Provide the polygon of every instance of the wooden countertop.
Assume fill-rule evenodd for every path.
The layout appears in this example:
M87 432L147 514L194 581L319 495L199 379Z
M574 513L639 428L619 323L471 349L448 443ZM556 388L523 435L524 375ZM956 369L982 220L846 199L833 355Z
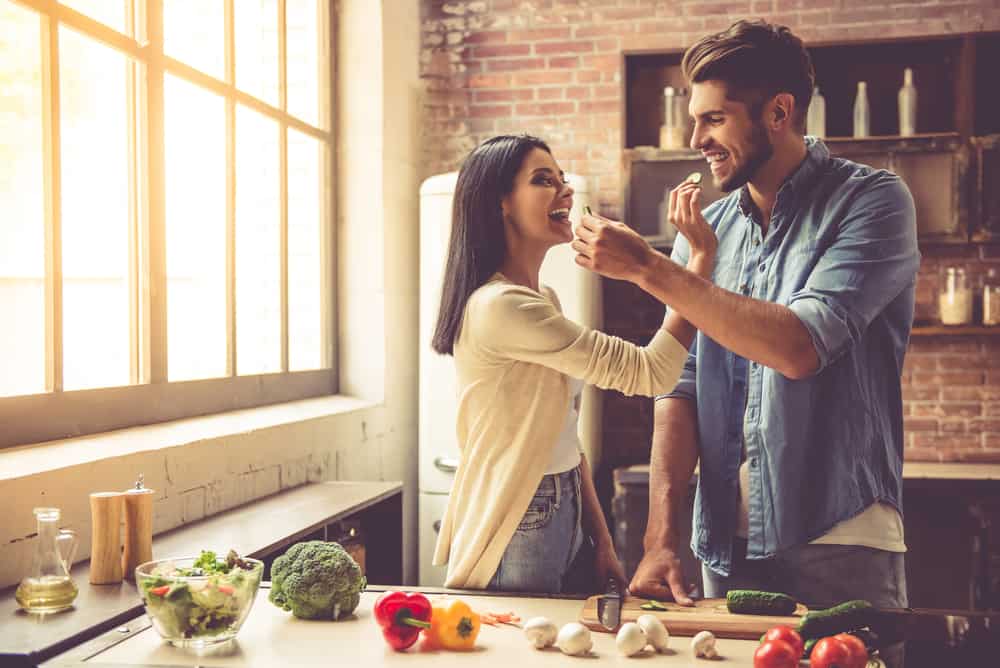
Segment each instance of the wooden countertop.
M235 549L242 554L254 557L269 555L324 526L356 513L402 492L402 484L397 482L327 482L303 485L155 536L153 540L153 558L198 554L201 549ZM6 665L4 655L33 657L41 661L134 618L142 612L141 600L134 584L126 582L120 584L95 586L89 584L89 562L82 562L72 569L73 578L80 591L73 609L53 615L38 617L26 614L18 608L12 587L0 593L0 665Z
M262 589L244 626L235 640L215 650L199 654L167 644L149 627L110 647L73 661L54 665L71 665L79 668L125 666L318 666L432 666L439 668L469 665L470 659L484 668L516 665L520 668L546 668L579 665L582 659L563 655L556 649L537 651L528 642L521 629L511 626L483 627L477 642L478 648L471 654L424 650L418 645L403 653L390 650L370 612L379 592L365 592L354 619L337 622L302 621L267 602L267 589ZM539 615L546 616L558 626L579 619L583 606L583 600L503 596L463 595L463 599L477 611L514 612L526 620ZM653 660L657 666L694 666L703 662L694 660L688 637L671 637L671 653L657 656L647 649L645 658ZM753 653L759 643L752 641L718 639L717 648L728 666L751 667ZM621 657L616 651L614 634L592 633L594 644L591 660L598 659L601 665L636 666L636 658Z

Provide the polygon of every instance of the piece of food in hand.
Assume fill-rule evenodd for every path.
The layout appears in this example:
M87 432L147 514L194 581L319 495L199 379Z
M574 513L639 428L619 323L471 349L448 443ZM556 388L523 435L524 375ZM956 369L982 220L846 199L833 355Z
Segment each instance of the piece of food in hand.
M555 624L545 617L535 617L526 621L524 625L524 633L536 649L544 649L552 646L556 641L558 630Z
M351 615L360 603L360 595L367 585L359 566L340 544L335 542L307 541L295 544L273 562L271 570L272 584L269 600L277 606L292 612L295 617L306 619L326 619L337 620Z
M580 656L588 654L591 650L593 645L590 630L581 624L576 622L572 622L563 626L558 633L555 645L565 654L573 656Z
M810 611L803 616L799 623L798 631L804 639L815 638L820 638L869 626L872 614L872 606L870 602L863 600L852 600L824 610Z
M696 658L714 659L719 656L715 647L716 641L715 635L708 631L701 631L692 638L691 645L692 651Z
M646 614L638 617L636 623L642 628L646 635L649 642L657 652L661 653L666 652L669 648L670 634L660 619L653 615Z
M423 632L430 647L461 651L473 649L481 627L481 618L465 602L455 599L442 606L433 606L431 617L431 627Z
M779 640L787 643L792 646L797 656L801 656L804 649L804 642L800 635L793 629L787 626L781 625L772 628L768 630L761 640L762 643L772 640Z
M634 622L629 622L622 625L616 636L616 646L619 653L624 656L630 657L639 653L644 650L648 642L647 637L641 626Z
M388 644L397 651L405 650L415 644L421 631L431 627L432 606L424 594L389 591L382 594L375 603L373 610L374 618L382 629L383 636Z
M703 176L701 172L693 172L686 177L685 182L688 182L696 184L700 184L702 180Z
M769 592L754 590L729 590L726 595L727 609L732 613L736 614L788 616L794 613L797 607L797 602L791 597L781 593Z
M753 659L753 668L797 668L801 654L792 645L782 640L767 640L756 649Z

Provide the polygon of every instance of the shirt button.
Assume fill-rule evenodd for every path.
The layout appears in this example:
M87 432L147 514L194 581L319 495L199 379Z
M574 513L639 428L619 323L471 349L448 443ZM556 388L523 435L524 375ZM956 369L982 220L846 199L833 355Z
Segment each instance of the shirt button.
M762 241L758 238L754 238L753 243L754 246L759 246L761 242Z
M760 272L764 272L765 270L765 264L763 263L759 265L759 270Z
M749 285L745 283L741 285L739 289L741 293L746 294L748 293L749 289Z
M749 464L750 468L756 469L757 467L757 457L753 457L749 459Z

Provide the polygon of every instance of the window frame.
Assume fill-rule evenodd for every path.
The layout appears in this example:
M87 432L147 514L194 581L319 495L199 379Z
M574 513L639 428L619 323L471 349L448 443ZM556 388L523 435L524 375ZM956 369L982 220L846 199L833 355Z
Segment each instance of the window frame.
M118 0L127 4L127 35L54 0L11 0L39 15L41 25L45 258L46 393L0 397L0 449L221 412L333 394L338 392L335 286L335 179L333 11L329 2L317 0L319 125L315 127L287 113L286 0L277 0L279 107L273 106L236 88L234 0L225 0L225 81L216 78L163 53L163 0ZM61 24L128 57L127 70L130 164L129 194L130 382L128 386L68 391L63 390L61 198L59 66L59 28ZM167 378L167 302L164 130L164 80L167 73L223 97L226 111L226 377L169 382ZM278 122L279 128L281 372L255 375L236 375L236 269L235 265L236 155L235 117L237 103ZM288 253L288 135L290 128L317 140L321 148L320 268L321 369L289 372Z

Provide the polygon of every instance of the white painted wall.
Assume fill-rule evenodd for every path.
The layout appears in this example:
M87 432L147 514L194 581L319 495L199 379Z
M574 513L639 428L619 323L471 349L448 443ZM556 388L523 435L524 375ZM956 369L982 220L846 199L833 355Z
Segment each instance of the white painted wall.
M153 530L157 533L308 481L331 480L399 480L404 482L404 584L416 582L418 233L419 77L419 9L417 0L341 0L337 36L337 223L339 359L341 392L354 398L325 398L244 411L0 452L0 495L5 507L0 523L0 587L16 584L30 568L35 526L31 508L41 505L63 508L63 526L77 530L82 538L77 560L89 557L90 522L87 495L93 491L125 490L142 471L148 486L157 490Z

